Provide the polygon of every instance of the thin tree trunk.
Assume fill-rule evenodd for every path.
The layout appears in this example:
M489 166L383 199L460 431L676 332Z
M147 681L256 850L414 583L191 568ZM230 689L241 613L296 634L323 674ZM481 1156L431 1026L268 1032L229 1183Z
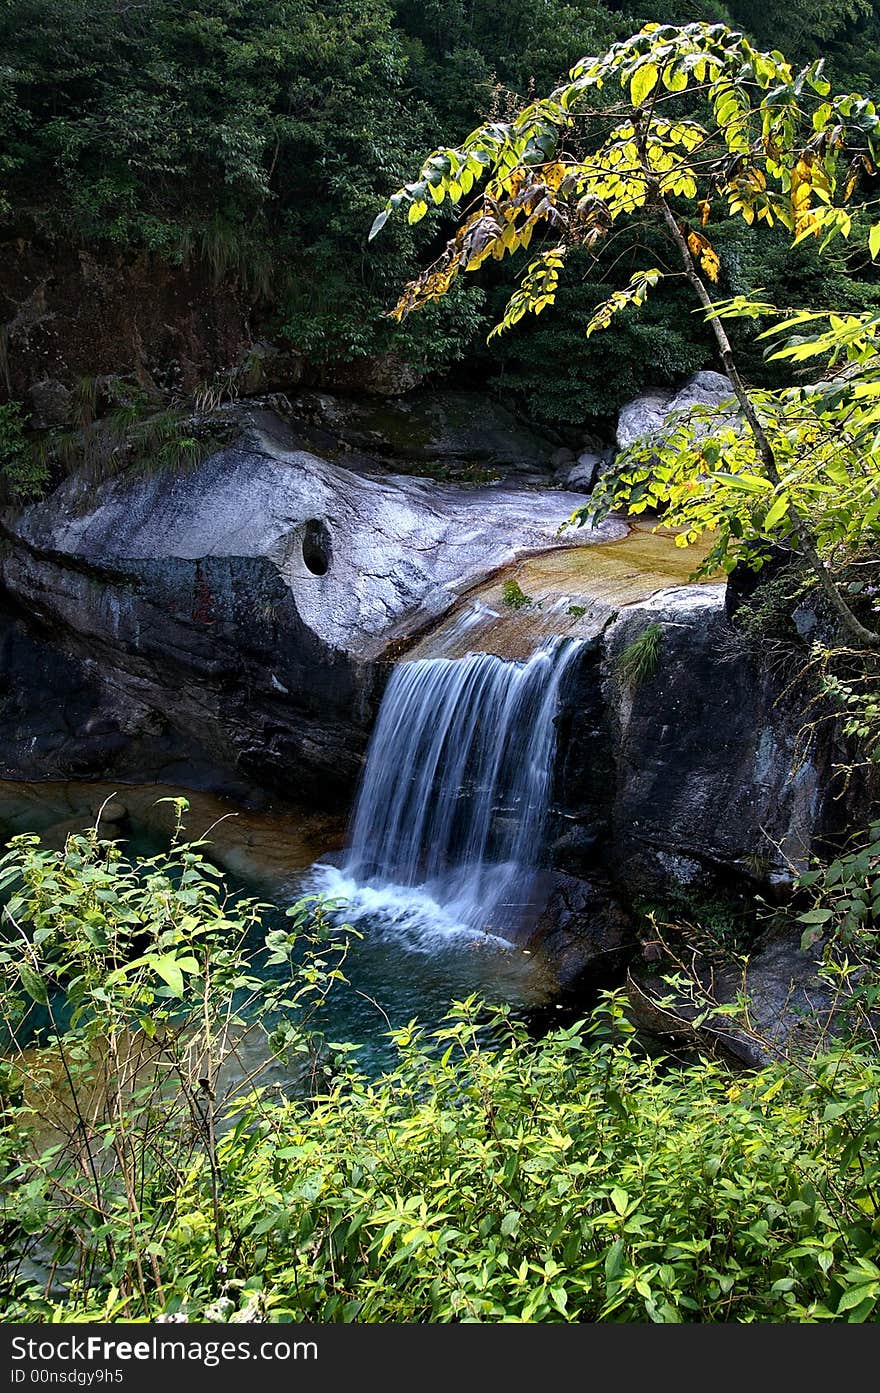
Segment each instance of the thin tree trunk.
M802 553L815 573L820 588L848 632L863 646L877 646L880 642L880 636L865 627L851 611L824 565L805 519L794 505L790 503L789 514ZM708 319L717 342L721 359L745 418L758 446L764 470L772 483L778 487L781 481L773 449L736 366L731 345L723 324L716 315ZM697 270L685 237L669 204L656 188L656 182L652 180L655 199L679 253L686 276L706 312L713 310L713 303Z

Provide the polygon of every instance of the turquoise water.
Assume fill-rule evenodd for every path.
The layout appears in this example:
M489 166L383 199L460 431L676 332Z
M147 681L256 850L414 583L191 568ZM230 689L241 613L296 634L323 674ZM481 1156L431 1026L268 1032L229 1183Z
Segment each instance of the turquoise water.
M301 898L321 890L334 896L336 933L350 943L342 969L346 981L336 983L314 1024L326 1041L354 1045L361 1068L374 1076L392 1064L396 1053L388 1033L415 1020L429 1030L440 1023L453 1002L475 994L490 1003L505 1004L526 1017L545 1008L553 1009L554 984L537 958L496 935L435 931L427 937L391 920L380 904L371 917L369 904L357 903L357 934L346 935L349 905L338 893L346 885L325 868L316 872L312 866L292 866L284 876L273 863L270 875L253 846L249 850L251 875L224 873L226 883L236 895L253 895L272 904L261 931L248 946L255 952L257 968L265 960L261 935L274 928L291 928L285 910ZM16 832L33 831L43 836L48 846L59 846L70 831L92 825L96 790L89 784L63 786L37 785L21 786L0 784L0 833L4 841ZM103 834L123 841L127 856L147 857L167 848L170 838L132 812L124 826L106 825ZM259 1065L267 1052L262 1034L255 1031L242 1045L239 1064L233 1067L227 1082ZM208 859L235 861L236 823L226 824L234 843L215 858L207 851ZM297 1087L296 1077L286 1078L274 1066L270 1075L281 1092ZM130 809L141 806L131 790L120 790ZM285 809L282 830L286 833L292 815Z

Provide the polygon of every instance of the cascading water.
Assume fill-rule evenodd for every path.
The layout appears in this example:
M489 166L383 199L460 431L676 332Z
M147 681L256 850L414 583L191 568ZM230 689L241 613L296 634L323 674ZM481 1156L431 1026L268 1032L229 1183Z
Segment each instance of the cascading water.
M555 638L522 662L505 661L490 654L475 653L459 659L431 658L400 664L389 681L370 748L342 869L318 867L323 891L344 899L347 918L370 920L404 939L410 947L428 950L437 939L461 933L510 940L535 899L552 781L560 687L580 643Z

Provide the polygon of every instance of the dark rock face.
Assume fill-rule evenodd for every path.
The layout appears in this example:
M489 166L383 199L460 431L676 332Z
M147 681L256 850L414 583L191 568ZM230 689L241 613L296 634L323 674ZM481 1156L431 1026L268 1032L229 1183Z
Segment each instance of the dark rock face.
M616 984L636 949L630 918L613 897L607 884L599 880L593 882L559 872L552 876L546 901L531 942L552 965L555 977L563 989L590 992Z
M30 424L34 429L42 429L63 426L69 422L71 392L57 379L46 379L30 386L29 395L31 407Z
M327 655L293 610L290 598L271 567L252 558L169 559L164 563L131 560L125 568L104 566L99 573L70 569L65 563L26 555L18 559L15 584L44 622L37 633L14 623L4 657L19 706L0 706L0 753L7 777L96 777L102 775L171 782L175 779L229 793L270 789L330 806L346 799L357 777L373 711L379 700L380 668L359 668L343 654ZM52 711L64 734L45 730L46 715Z
M64 424L58 386L71 387L78 377L131 373L147 388L183 387L190 390L236 361L250 340L249 307L233 285L214 285L209 272L194 265L175 267L144 254L110 256L103 260L91 253L15 238L0 246L0 321L7 325L9 385L10 396L24 400L33 388L34 426ZM56 383L50 401L46 383Z
M170 724L159 708L140 701L132 685L121 682L95 658L74 653L53 642L50 633L25 622L20 615L0 612L0 778L41 780L48 777L63 779L98 779L104 777L134 782L153 780L179 786L212 788L231 797L246 798L252 791L210 756L197 735L186 738Z
M421 389L380 401L336 396L318 392L304 392L291 403L294 415L358 456L375 459L404 472L415 472L428 466L441 469L450 476L479 468L499 476L515 476L549 483L553 471L554 445L536 430L518 421L511 412L488 396L466 391ZM574 454L565 450L566 464L574 463Z
M787 864L803 865L817 822L821 798L818 771L810 759L797 767L795 743L799 723L773 707L779 692L748 654L731 650L731 635L719 589L690 588L670 597L658 596L633 616L619 622L609 639L609 706L618 754L612 837L615 863L634 890L648 895L671 881L699 888L720 867L746 877L763 864L784 873ZM656 673L633 683L620 679L618 667L621 653L650 623L661 625L661 650Z
M559 763L556 792L558 815L554 863L569 873L588 876L601 866L627 900L651 899L674 890L706 895L725 885L772 886L791 882L792 866L802 866L814 840L823 831L830 802L827 752L799 750L796 742L803 714L778 702L780 687L738 642L725 613L723 586L682 586L625 609L601 639L587 646L571 680L559 721ZM660 628L657 670L638 679L625 679L620 668L621 655L652 624Z

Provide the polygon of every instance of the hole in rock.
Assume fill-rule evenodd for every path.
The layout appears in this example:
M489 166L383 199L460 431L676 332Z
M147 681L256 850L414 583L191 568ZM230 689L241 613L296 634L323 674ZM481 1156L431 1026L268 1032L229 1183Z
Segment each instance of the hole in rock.
M332 544L329 530L323 521L315 519L306 522L302 542L303 561L310 572L317 576L324 576L329 569L332 557Z

